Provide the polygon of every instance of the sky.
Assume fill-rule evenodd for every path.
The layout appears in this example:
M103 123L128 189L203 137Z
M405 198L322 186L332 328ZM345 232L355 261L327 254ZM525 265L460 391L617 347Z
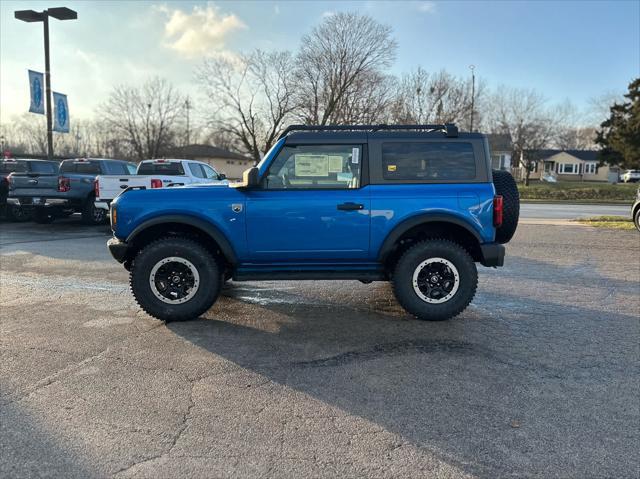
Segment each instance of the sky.
M68 95L71 118L91 118L116 84L140 84L152 76L165 77L190 97L198 110L206 109L193 74L205 57L251 51L255 48L270 50L296 50L302 37L327 16L339 11L355 11L366 14L392 27L399 46L397 58L390 72L397 74L420 67L430 71L446 70L459 76L469 76L469 65L474 65L476 74L493 89L502 85L539 90L550 102L570 101L580 109L586 109L591 99L610 92L624 92L629 82L640 75L640 0L582 1L328 1L225 1L205 2L105 1L1 1L0 7L0 122L7 122L29 110L28 69L44 71L43 35L41 23L24 23L13 18L13 11L23 9L41 10L53 6L66 6L79 12L77 21L50 20L52 84L54 90Z

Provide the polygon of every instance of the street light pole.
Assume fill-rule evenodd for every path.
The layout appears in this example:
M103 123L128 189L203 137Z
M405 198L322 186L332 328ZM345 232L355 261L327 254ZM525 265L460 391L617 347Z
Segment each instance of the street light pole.
M46 114L47 122L47 156L49 160L53 159L52 109L52 101L50 73L49 25L49 16L53 17L59 20L68 20L77 19L77 12L66 7L58 7L54 8L50 8L41 12L37 12L33 10L22 10L13 12L16 19L30 23L43 21L44 35L45 65Z
M50 60L49 37L49 17L48 12L43 14L44 38L45 62L45 78L46 100L46 110L47 132L47 156L48 160L53 160L53 145L52 122L51 88L50 71Z
M470 126L470 132L473 132L474 109L475 91L475 77L474 73L475 67L474 65L470 65L469 67L472 73L472 92L471 105Z

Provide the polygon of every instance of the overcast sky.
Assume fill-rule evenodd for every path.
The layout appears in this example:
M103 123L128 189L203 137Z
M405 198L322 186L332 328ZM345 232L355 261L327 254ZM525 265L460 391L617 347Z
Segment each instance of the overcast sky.
M0 5L0 121L7 122L13 115L25 113L29 108L27 70L44 71L42 26L14 20L13 11L19 9L43 9L49 6L68 6L78 12L78 21L50 21L53 90L68 94L72 119L92 117L97 106L104 101L111 87L123 83L140 83L154 75L166 77L198 103L199 92L193 81L194 71L206 56L254 49L295 49L304 33L334 11L356 11L369 14L381 22L391 25L399 44L398 57L392 72L397 73L421 66L430 71L445 69L458 75L469 75L469 65L475 65L477 74L494 87L502 84L539 90L551 101L569 100L582 109L588 105L589 99L611 91L622 92L633 78L640 76L640 0L602 2L590 1L562 2L558 1L438 2L421 1L409 2L340 1L308 2L281 1L153 2L140 1L24 2L3 1Z

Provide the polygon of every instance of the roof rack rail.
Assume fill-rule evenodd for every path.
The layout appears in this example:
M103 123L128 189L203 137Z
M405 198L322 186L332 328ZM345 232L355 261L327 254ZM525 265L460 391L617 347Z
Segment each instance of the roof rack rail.
M455 124L449 123L448 124L400 125L389 125L385 124L371 125L290 125L281 134L278 139L286 137L290 132L297 131L373 131L386 130L390 131L397 130L415 130L444 131L447 137L458 137L458 129Z

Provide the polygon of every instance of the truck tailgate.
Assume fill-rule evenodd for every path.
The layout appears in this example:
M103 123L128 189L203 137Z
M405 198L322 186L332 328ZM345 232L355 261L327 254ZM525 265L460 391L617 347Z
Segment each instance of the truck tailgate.
M28 173L15 173L9 176L10 185L9 192L9 196L14 197L41 197L54 196L58 194L58 175L51 175Z
M134 186L138 187L142 186L148 189L182 185L187 184L189 179L184 176L138 175L101 175L97 177L98 187L98 192L97 201L110 201L127 188Z

